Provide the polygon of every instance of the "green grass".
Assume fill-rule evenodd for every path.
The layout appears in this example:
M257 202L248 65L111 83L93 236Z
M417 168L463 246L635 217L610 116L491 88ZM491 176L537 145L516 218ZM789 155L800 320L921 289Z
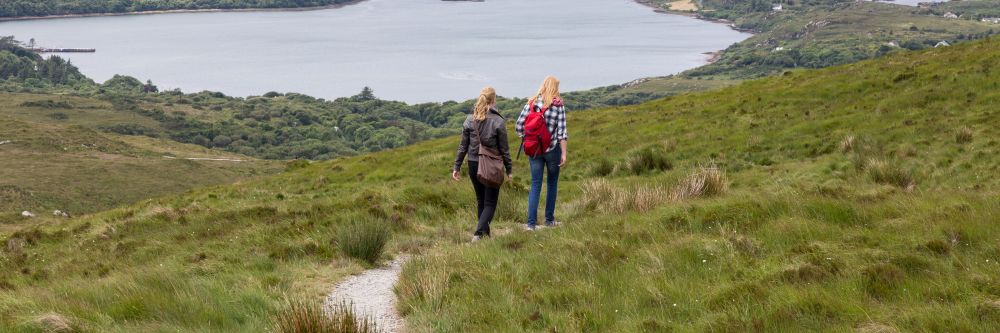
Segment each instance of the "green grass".
M468 246L475 216L471 185L452 181L441 167L453 159L454 137L383 152L306 165L278 175L149 200L70 220L43 218L34 227L0 233L0 331L30 332L53 313L77 330L108 332L159 331L267 331L287 299L321 300L335 282L366 267L339 248L337 239L359 221L380 221L393 230L382 260L404 253L415 254L396 289L412 332L536 331L847 331L890 327L902 331L1000 331L999 290L1000 227L991 218L998 215L998 125L1000 39L929 51L892 55L872 61L816 71L799 71L699 94L680 95L636 106L572 112L568 166L562 172L558 217L566 226L535 233L515 231L524 220L527 175L524 161L515 165L515 179L502 189L494 235L508 234ZM855 150L868 145L873 153L912 173L917 183L910 189L877 182L855 164ZM601 158L621 166L635 150L657 145L673 168L639 175L617 171L595 177L594 166ZM670 195L695 175L721 179L714 196L688 197ZM956 143L955 130L968 126L976 131L970 143ZM593 193L625 193L618 206ZM725 177L710 177L704 170L714 165ZM588 192L587 184L597 183L602 191ZM845 137L857 138L845 150Z

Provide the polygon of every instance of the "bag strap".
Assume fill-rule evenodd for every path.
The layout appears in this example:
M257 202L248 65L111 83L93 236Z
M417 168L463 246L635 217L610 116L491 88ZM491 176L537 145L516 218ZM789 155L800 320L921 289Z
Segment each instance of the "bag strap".
M481 150L483 146L482 143L482 138L480 133L481 121L477 120L475 120L473 125L476 133L480 149Z
M485 155L489 157L496 158L500 159L500 154L496 150L496 148L490 148L483 145L482 140L480 129L483 123L482 121L476 120L473 125L476 132L478 143L479 141L479 155Z

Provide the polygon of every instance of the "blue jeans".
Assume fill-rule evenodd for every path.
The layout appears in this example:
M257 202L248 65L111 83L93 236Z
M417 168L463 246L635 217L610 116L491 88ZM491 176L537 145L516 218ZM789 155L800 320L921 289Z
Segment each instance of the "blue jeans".
M558 179L560 170L561 148L557 146L555 149L536 157L529 157L529 161L531 177L531 184L529 193L528 214L527 226L534 227L537 223L537 215L543 178L543 168L547 171L546 205L545 210L545 220L546 224L550 224L555 221L554 215L557 196Z

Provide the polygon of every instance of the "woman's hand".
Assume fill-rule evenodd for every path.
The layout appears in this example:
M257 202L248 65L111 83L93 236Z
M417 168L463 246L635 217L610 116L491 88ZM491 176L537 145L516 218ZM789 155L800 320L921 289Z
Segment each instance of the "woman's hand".
M460 181L460 175L459 171L455 170L453 170L452 175L452 179L455 181Z
M511 181L513 180L513 175L510 173L509 172L506 176L506 181L510 182Z
M561 156L560 165L559 163L560 168L565 166L567 159L567 154L565 153L564 152Z

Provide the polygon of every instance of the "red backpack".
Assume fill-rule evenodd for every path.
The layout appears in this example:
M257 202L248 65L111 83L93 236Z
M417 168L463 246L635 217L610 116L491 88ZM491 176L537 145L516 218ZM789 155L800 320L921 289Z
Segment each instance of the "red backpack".
M527 155L533 157L539 156L547 152L551 141L551 135L548 129L544 115L547 108L538 109L533 98L529 103L529 112L524 123L524 135L522 147Z

